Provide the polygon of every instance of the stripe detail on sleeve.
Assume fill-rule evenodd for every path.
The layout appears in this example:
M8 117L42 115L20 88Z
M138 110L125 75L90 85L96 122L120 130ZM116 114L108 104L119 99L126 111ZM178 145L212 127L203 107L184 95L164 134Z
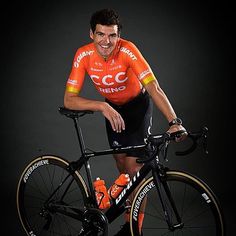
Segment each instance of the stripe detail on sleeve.
M156 79L152 76L148 77L144 78L146 79L141 80L142 85L146 85L152 81L153 81Z
M66 89L67 92L75 93L79 93L79 89L73 87L67 86Z

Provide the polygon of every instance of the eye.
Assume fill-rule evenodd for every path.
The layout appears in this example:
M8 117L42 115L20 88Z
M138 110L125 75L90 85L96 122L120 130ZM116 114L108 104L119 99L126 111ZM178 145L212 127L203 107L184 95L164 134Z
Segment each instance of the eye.
M105 36L104 35L104 33L98 32L96 34L101 37Z
M116 38L117 36L117 34L111 34L110 37L112 38Z

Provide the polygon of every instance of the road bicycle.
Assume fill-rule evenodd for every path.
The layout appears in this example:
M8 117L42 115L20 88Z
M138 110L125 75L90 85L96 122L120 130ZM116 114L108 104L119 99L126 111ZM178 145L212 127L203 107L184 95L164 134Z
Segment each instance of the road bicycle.
M145 139L145 143L137 146L121 147L98 151L90 151L85 145L80 124L80 117L94 112L69 110L61 106L58 112L73 120L81 152L81 156L76 160L71 162L61 157L53 155L41 155L30 162L21 174L17 189L17 208L20 221L25 231L28 236L59 236L109 235L109 225L123 213L127 210L125 202L130 194L138 187L130 209L130 230L132 236L139 236L138 219L142 204L146 203L144 220L142 230L142 235L176 235L225 236L224 217L218 199L208 185L201 179L189 173L178 170L173 170L164 165L160 159L167 160L168 146L182 133L178 132L172 134L166 133L155 135L151 135ZM133 150L141 150L145 157L137 159L137 163L143 163L142 167L118 196L107 210L100 210L97 203L93 183L92 172L90 166L90 158L117 153L125 153ZM206 152L207 127L203 127L199 132L186 132L191 144L186 150L176 153L176 155L186 155L194 151L201 141ZM83 175L82 167L85 171Z

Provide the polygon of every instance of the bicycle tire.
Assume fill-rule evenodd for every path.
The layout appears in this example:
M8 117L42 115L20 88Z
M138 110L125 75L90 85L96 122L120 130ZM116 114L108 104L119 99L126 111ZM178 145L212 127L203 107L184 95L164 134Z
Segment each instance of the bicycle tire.
M192 235L211 236L224 236L225 231L223 214L218 201L212 190L210 189L208 185L198 178L185 172L179 171L167 171L166 176L166 180L179 213L184 224L182 228L171 231L166 223L158 193L152 177L149 177L140 187L136 194L131 208L130 221L131 235L135 236L139 235L138 222L138 215L141 210L141 205L147 195L146 206L144 212L144 218L142 230L144 236L166 235L177 235L188 236ZM166 200L165 205L170 209Z
M86 200L88 197L88 189L85 182L79 172L70 173L67 167L69 166L69 162L61 157L50 155L46 155L33 159L23 172L18 182L16 198L18 215L21 223L25 231L28 236L67 236L65 235L77 236L81 229L82 223L80 221L64 215L52 210L48 210L47 206L50 204L63 204L64 208L71 210L73 206L78 209L85 209L86 205ZM65 176L68 176L65 182L61 185L59 189L55 191L56 188L62 181ZM70 180L72 183L63 198L62 196ZM53 197L50 197L50 201L48 201L49 197L55 190Z

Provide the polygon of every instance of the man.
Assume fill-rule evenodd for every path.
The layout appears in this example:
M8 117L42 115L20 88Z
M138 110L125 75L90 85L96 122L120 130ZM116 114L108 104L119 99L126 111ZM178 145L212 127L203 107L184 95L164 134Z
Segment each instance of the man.
M113 9L103 9L93 14L90 21L90 37L93 42L83 46L78 49L75 55L71 72L67 82L64 100L64 106L70 109L100 111L106 119L106 128L110 147L137 145L144 143L144 139L150 133L152 113L152 103L150 97L155 105L163 114L167 120L170 126L168 132L173 132L181 130L185 130L180 119L176 115L167 97L159 85L150 67L135 45L129 41L120 38L121 29L121 25L118 14ZM116 154L114 155L119 173L128 173L131 177L141 168L140 164L136 163L136 157L140 157L141 153L133 153ZM89 75L99 93L105 98L105 101L96 101L79 96L86 73ZM117 235L129 235L129 225L127 222L122 229ZM139 218L140 232L144 215L140 214ZM132 195L130 199L132 202Z

